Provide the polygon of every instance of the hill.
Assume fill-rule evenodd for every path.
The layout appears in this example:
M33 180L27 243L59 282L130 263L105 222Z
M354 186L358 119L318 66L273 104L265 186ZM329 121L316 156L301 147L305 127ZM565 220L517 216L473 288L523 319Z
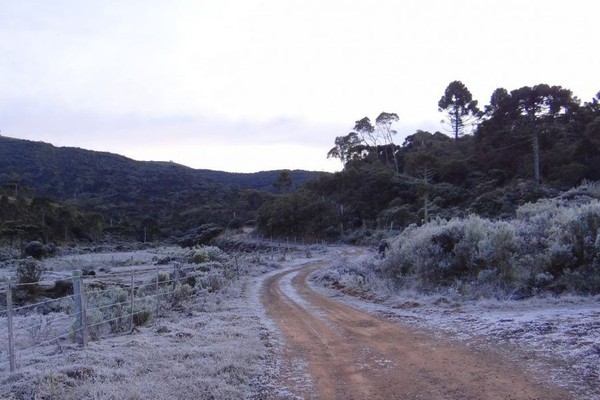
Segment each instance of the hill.
M101 213L107 225L117 231L130 235L141 229L142 224L152 226L152 230L166 234L182 231L204 223L215 222L226 225L234 218L244 220L253 219L256 211L273 190L273 185L281 171L270 171L254 173L233 173L194 169L171 162L155 162L137 161L115 154L65 147L56 147L50 144L4 137L0 137L0 184L5 194L24 194L31 198L42 196L68 202L86 211ZM318 172L300 171L289 171L294 187L316 176Z

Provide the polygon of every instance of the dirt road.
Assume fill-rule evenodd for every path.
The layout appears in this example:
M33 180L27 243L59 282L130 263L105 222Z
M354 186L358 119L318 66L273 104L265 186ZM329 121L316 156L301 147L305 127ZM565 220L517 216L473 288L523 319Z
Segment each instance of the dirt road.
M310 378L308 383L288 371L281 371L278 384L294 395L272 394L272 398L289 398L295 396L307 399L459 399L463 400L476 399L570 399L569 394L557 388L540 386L518 366L510 363L490 351L477 351L452 342L439 340L428 335L355 309L320 294L311 289L306 281L308 275L324 264L316 262L272 276L265 283L261 296L268 313L282 331L285 341L282 357L290 364L305 364Z

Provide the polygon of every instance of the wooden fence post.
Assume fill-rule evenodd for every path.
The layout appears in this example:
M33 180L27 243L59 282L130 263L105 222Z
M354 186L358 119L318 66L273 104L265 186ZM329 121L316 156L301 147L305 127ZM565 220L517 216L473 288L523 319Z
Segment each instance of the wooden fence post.
M75 336L81 347L87 346L88 335L87 332L87 319L85 295L85 291L81 276L81 270L75 270L72 272L75 307L76 325Z
M173 285L173 289L174 291L178 282L179 284L180 274L180 267L179 265L175 265L174 268L174 276Z
M156 293L156 312L155 312L157 319L159 316L160 294L159 279L159 268L157 265L156 270L156 287L155 285Z
M130 333L133 329L134 307L134 297L135 293L134 292L134 270L132 270L131 276L131 280L130 297L131 295L130 304Z
M6 290L7 317L8 329L8 339L9 353L10 371L12 374L16 369L16 361L14 343L14 331L12 313L13 313L12 306L12 284L9 280Z

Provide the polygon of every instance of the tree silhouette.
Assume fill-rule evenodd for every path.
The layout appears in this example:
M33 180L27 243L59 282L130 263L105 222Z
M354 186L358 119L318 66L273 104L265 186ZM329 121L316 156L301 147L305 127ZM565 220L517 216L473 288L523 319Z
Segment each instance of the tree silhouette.
M462 82L458 81L453 81L447 87L444 94L438 102L438 112L446 112L446 119L441 121L454 136L456 144L458 141L458 137L463 135L468 132L468 128L475 123L480 113L477 107L477 101L473 100L470 92Z

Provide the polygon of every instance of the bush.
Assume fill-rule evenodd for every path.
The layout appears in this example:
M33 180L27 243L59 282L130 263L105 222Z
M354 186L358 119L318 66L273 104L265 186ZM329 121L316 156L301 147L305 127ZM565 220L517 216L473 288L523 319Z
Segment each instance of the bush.
M19 285L23 285L24 290L31 295L34 295L37 291L39 287L38 283L39 283L43 274L45 269L36 262L32 260L25 260L20 263L17 268L16 273L16 279Z
M152 314L150 307L146 306L143 307L143 308L135 310L132 316L133 320L133 325L136 326L142 326L146 324L151 318Z
M191 297L193 290L188 284L177 283L172 293L171 301L174 306L181 304L183 301L187 300Z
M209 262L224 262L227 258L226 254L220 249L214 246L202 246L198 249L194 250L190 253L190 262L195 264L199 264Z
M382 273L401 287L411 287L428 292L442 288L459 287L466 292L476 292L485 286L487 290L492 286L509 293L517 293L520 298L544 291L559 293L566 291L573 293L600 294L600 201L588 196L573 195L582 191L571 190L562 196L523 205L516 212L517 218L507 221L493 221L475 216L471 216L465 219L437 220L420 227L412 226L406 229L393 241L392 250L386 260L382 261Z
M198 245L208 245L215 239L222 234L225 230L224 228L216 224L204 224L199 227L188 232L183 237L178 239L178 244L182 247L192 247Z
M24 254L31 257L35 258L39 260L47 256L51 253L52 249L49 247L38 241L33 241L26 244L23 250Z
M207 288L208 292L213 293L218 291L224 286L224 282L223 278L220 274L212 272L214 273L210 273L204 277L201 284L202 288Z
M90 334L92 338L100 338L102 331L102 326L107 323L110 327L110 333L119 333L124 332L130 308L129 297L127 291L119 287L113 287L103 291L97 292L90 292L88 299L89 306L88 310L88 323L90 326Z

